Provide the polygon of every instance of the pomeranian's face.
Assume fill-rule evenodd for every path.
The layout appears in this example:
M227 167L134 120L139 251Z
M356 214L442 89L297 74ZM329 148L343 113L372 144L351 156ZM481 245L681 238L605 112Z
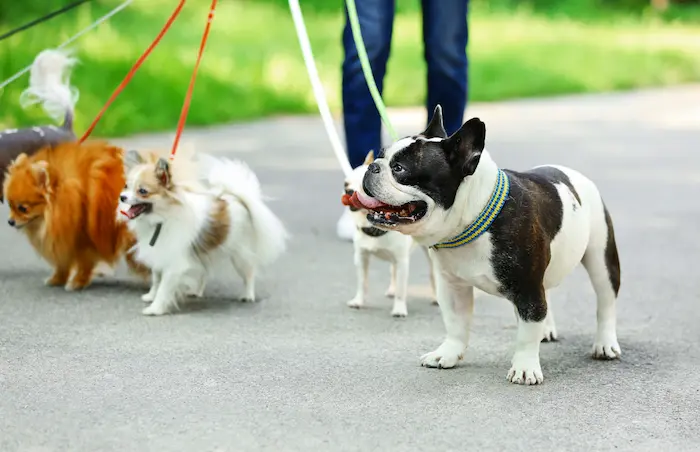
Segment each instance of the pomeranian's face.
M154 206L162 201L171 199L169 192L171 185L171 175L168 161L162 158L157 159L152 156L147 160L136 151L127 151L124 158L126 174L126 185L120 196L120 201L130 207L124 212L130 221L144 215L148 215L154 211Z
M49 183L48 164L44 161L31 163L26 154L22 154L9 166L3 189L4 195L10 209L8 224L19 229L35 220L43 217L47 204L47 196L49 192Z

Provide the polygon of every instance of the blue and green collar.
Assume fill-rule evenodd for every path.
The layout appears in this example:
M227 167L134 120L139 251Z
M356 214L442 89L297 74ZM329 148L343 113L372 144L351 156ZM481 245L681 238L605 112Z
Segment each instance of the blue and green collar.
M487 231L502 209L508 197L510 188L510 182L508 177L505 172L499 169L495 189L489 201L477 218L460 234L447 241L433 245L433 248L439 249L446 248L456 248L471 243Z

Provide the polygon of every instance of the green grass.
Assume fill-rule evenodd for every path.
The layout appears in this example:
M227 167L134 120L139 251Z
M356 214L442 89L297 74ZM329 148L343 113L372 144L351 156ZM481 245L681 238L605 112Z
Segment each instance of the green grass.
M487 101L524 97L617 90L700 81L700 25L689 20L680 20L676 9L668 20L644 13L612 12L602 17L577 12L582 1L572 3L573 13L535 7L512 9L506 0L494 1L488 9L483 3L473 3L470 18L470 101ZM253 119L270 115L318 112L285 0L231 0L220 2L199 74L188 119L189 126ZM93 134L99 136L118 136L138 132L174 129L195 59L209 1L189 2L177 22L108 111ZM76 54L81 62L73 72L72 83L80 89L76 130L82 133L141 52L149 45L174 6L175 0L136 0L131 7L75 43ZM418 1L400 0L384 96L388 106L421 106L426 92ZM41 50L55 46L119 3L115 0L80 8L0 43L0 79L5 79L32 61ZM341 17L342 0L301 1L319 70L333 109L340 112ZM0 93L0 128L47 122L39 107L24 112L18 105L19 94L27 85L27 75ZM44 0L43 7L17 14L1 13L0 33L65 2Z

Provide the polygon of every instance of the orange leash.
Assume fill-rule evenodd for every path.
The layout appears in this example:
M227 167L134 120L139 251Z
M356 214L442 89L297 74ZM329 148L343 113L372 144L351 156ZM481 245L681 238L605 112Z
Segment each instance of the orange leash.
M85 141L89 136L105 112L106 110L131 80L135 73L151 52L157 45L168 30L181 11L186 1L187 0L180 0L180 2L173 12L168 20L155 39L151 44L135 63L118 87L117 87L92 123L88 128L79 141L81 143Z
M212 0L205 28L203 33L197 58L183 105L177 127L176 135L173 144L170 157L171 162L173 160L184 128L190 105L193 90L198 69L206 44L213 19L217 2L217 0Z

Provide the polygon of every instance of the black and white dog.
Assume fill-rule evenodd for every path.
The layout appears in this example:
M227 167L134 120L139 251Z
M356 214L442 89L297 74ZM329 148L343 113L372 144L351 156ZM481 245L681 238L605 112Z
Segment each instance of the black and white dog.
M436 291L446 330L446 339L436 350L420 357L423 367L453 368L467 349L474 302L474 287L509 300L514 304L518 323L516 347L507 379L514 383L532 385L544 381L539 358L540 341L555 337L554 321L548 308L547 291L558 285L581 262L587 271L597 296L597 332L592 351L593 358L614 359L621 355L616 332L616 300L620 284L620 266L611 218L594 183L575 170L559 166L542 166L523 172L500 169L485 149L485 124L477 118L471 119L449 138L443 127L441 109L438 105L426 130L420 134L398 140L369 166L353 203L370 210L367 218L378 228L401 232L430 247L435 266Z

